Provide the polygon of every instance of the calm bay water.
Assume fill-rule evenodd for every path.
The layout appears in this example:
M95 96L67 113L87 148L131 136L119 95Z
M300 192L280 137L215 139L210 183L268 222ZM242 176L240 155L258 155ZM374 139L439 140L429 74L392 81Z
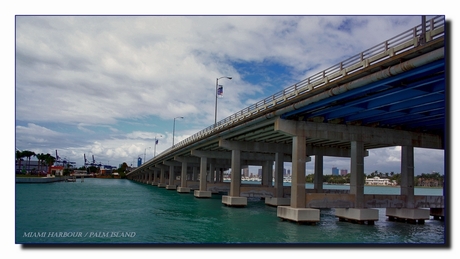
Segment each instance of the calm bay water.
M198 199L191 194L185 194L123 179L98 179L88 178L81 182L61 182L46 184L16 184L15 240L17 244L73 244L77 243L86 244L203 244L207 245L222 244L291 244L315 246L321 244L331 245L344 244L367 245L392 244L428 244L441 245L445 243L445 225L443 221L429 219L423 224L411 224L387 221L384 209L379 209L379 220L373 225L361 225L338 221L332 208L321 210L321 221L315 225L302 225L280 220L276 215L276 208L265 205L263 200L255 199L248 199L248 205L244 208L227 207L221 203L221 196L215 195L209 199ZM373 187L365 186L365 194L399 194L399 188L389 187ZM415 195L442 195L443 189L423 188L415 188ZM335 186L325 185L324 188L350 188L347 186ZM313 188L307 184L307 188Z

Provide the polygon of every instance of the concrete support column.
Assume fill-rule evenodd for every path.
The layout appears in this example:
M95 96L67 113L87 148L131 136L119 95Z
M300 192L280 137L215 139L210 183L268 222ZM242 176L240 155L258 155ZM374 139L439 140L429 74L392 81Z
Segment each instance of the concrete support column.
M174 185L175 175L174 171L175 169L173 165L170 165L169 172L169 180L168 184L170 185Z
M153 172L153 178L152 185L157 185L158 183L158 170L154 169Z
M351 141L351 168L350 189L350 193L355 195L355 208L364 208L364 166L364 154L365 156L364 143L361 141Z
M148 175L148 179L147 184L152 184L152 171L149 171Z
M386 208L386 216L388 216L390 220L394 220L395 218L404 219L408 222L413 222L424 223L424 221L430 219L430 210L420 208L416 208L414 193L414 147L410 145L402 145L401 148L401 195L406 197L406 204L405 208Z
M240 193L241 177L241 150L233 149L231 156L232 159L231 164L231 175L230 192L228 196L222 196L222 203L228 206L247 206L247 197L239 197Z
M168 185L166 185L166 189L172 190L177 188L176 187L176 186L174 182L175 180L175 175L174 168L175 170L174 166L175 167L174 165L170 165L169 168L169 178Z
M206 179L207 173L207 158L205 157L201 157L200 160L200 186L199 190L202 191L206 191L207 183Z
M414 148L411 146L402 146L401 149L401 195L406 196L406 208L414 208L415 204L414 203Z
M215 168L215 182L218 183L220 182L220 168Z
M207 183L206 179L207 173L207 157L201 157L200 160L200 185L199 190L195 190L194 192L194 196L200 198L205 197L203 198L207 198L211 197L211 192L209 191L207 191Z
M292 165L291 198L291 202L290 206L294 208L305 208L306 201L305 180L306 158L306 138L302 135L298 136L294 136L292 146Z
M266 197L265 200L265 204L272 206L289 206L290 204L290 198L284 198L283 176L284 170L284 154L279 152L275 154L275 168L274 175L275 183L274 181L275 192L274 197Z
M273 162L271 161L264 161L262 165L262 186L266 186L270 187L272 186L273 168Z
M180 185L177 189L177 192L184 193L188 193L190 192L190 188L187 187L187 167L187 162L183 161L181 167L181 175L180 179L181 179Z
M160 179L159 184L165 184L165 169L163 168L159 169L161 170L160 173Z
M283 160L284 154L282 153L276 153L275 156L275 183L276 193L276 197L283 198L284 194L283 193L283 183L284 163L284 158Z
M241 151L239 150L232 150L231 173L231 180L230 191L229 195L232 196L239 196L240 192L241 178Z
M196 181L197 180L198 170L198 169L195 165L192 169L192 181Z
M186 187L187 177L187 162L182 162L181 169L180 186L182 187Z
M318 193L322 193L323 191L323 155L315 155L315 160L314 179L314 188L317 192Z
M209 173L206 175L208 175L207 178L210 183L214 183L214 176L215 166L214 164L210 164L209 167Z

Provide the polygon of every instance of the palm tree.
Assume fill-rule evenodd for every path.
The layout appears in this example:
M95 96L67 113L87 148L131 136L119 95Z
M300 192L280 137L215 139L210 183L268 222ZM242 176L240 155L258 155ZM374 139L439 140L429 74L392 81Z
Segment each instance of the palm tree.
M51 167L54 163L56 159L56 158L52 156L51 156L48 152L45 156L44 160L48 166L48 170L47 174L51 174Z
M22 152L18 150L16 150L16 160L18 165L17 169L18 167L20 172L21 169L21 163L22 159L24 156Z
M36 154L36 156L38 160L38 171L42 171L40 170L43 163L46 157L47 156L43 153L39 153L41 154Z
M29 170L30 164L30 159L31 157L36 155L33 151L25 150L21 152L23 153L22 154L23 156L28 158L28 162L27 171Z

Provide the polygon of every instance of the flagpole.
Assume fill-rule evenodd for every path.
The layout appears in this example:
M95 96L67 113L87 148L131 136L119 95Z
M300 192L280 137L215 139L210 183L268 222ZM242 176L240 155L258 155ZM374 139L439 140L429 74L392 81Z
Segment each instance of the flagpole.
M224 78L226 78L230 80L232 79L232 77L224 76L223 77L217 78L216 81L215 98L215 121L214 126L216 126L217 120L217 102L218 92L217 94L218 86L218 80Z
M153 157L155 158L156 154L156 145L158 144L158 140L156 136L155 137L154 149L154 153ZM162 135L159 136L162 137Z

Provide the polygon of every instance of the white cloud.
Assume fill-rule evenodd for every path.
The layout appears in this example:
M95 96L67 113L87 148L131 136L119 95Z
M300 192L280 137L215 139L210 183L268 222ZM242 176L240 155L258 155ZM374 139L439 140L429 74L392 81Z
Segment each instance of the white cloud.
M218 100L218 121L280 90L288 85L387 39L419 23L420 16L389 17L385 16L122 16L17 16L16 23L16 96L17 146L27 149L38 147L40 142L47 143L47 149L60 149L62 153L80 160L78 153L92 153L104 160L120 161L143 154L145 149L152 146L154 134L161 134L165 136L157 147L157 153L168 148L172 145L172 118L183 115L184 119L176 124L175 144L214 123L215 94L215 79L222 76L232 76L232 80L218 81L224 85L224 98ZM21 130L28 123L46 126L50 133L56 134L51 138L30 128L28 134ZM390 161L375 160L375 166L398 162L398 155L381 153ZM335 159L335 166L345 167L348 162ZM270 65L284 68L283 72L273 69ZM252 81L245 79L249 77L257 77Z

